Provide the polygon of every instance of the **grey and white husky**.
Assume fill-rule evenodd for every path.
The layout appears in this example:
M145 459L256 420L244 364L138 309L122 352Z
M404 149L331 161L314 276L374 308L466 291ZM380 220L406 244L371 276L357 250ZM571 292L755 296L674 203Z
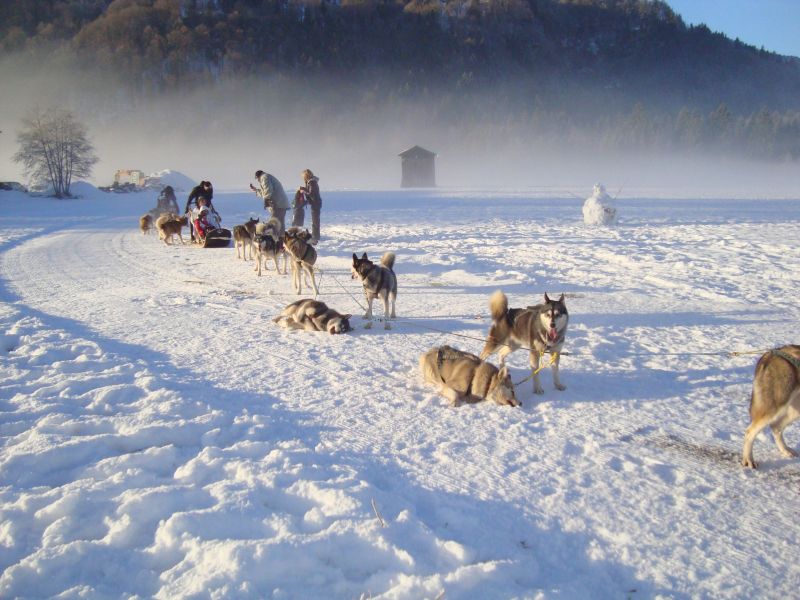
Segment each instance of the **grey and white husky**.
M265 269L267 259L271 257L274 262L276 271L280 274L286 274L286 263L287 259L284 252L283 237L283 233L281 222L276 218L272 217L266 223L256 223L252 242L252 246L255 250L256 264L254 269L260 277L263 263ZM283 272L280 271L278 259L282 253L284 256L284 268Z
M419 357L420 370L426 382L437 385L444 396L450 400L454 407L462 401L475 402L483 400L490 400L500 405L517 406L522 405L516 398L513 384L506 366L498 368L474 355L445 345L431 349Z
M309 276L315 295L319 293L313 268L317 258L317 252L310 243L311 233L298 227L291 227L285 232L283 242L287 258L291 261L293 286L297 294L302 293L302 284L303 274L305 274L307 283Z
M303 299L291 303L282 310L281 314L272 320L280 326L290 329L302 329L306 331L326 331L331 334L338 334L347 332L351 330L349 319L352 315L339 313L322 302L310 299Z
M361 259L353 252L353 263L351 269L351 278L358 278L363 286L367 304L367 310L364 318L371 320L373 316L372 309L372 303L374 299L379 298L383 301L384 307L385 329L391 329L387 319L396 317L395 306L397 291L397 279L393 269L396 254L387 251L382 257L379 264L375 264L368 259L367 253L363 253ZM366 327L371 327L371 321ZM391 303L391 313L389 308Z
M787 446L783 438L783 431L787 426L800 417L800 345L788 345L764 353L758 361L755 371L750 406L751 423L746 430L744 438L742 461L743 466L757 468L753 455L753 444L756 437L766 426L770 425L778 450L786 457L797 457L798 453Z
M237 254L237 258L241 258L246 261L248 248L250 248L251 260L254 254L252 244L253 239L256 227L259 222L259 218L250 217L247 222L233 227L233 237L235 249ZM240 246L242 249L242 254L240 257Z
M540 394L544 393L537 370L539 363L545 353L555 353L551 365L554 386L559 390L567 389L559 380L559 366L560 354L565 338L569 317L563 293L558 300L551 300L545 292L544 303L522 309L508 308L508 299L502 291L497 291L491 296L489 304L492 322L485 345L479 357L484 359L499 349L499 361L504 365L505 357L515 350L523 347L530 348L530 365L534 373L534 393Z

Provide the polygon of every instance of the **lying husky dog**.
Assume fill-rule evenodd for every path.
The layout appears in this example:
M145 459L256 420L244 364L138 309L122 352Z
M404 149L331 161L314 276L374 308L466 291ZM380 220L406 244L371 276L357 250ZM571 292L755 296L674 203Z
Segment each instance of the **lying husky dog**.
M382 256L379 266L368 259L367 253L363 253L361 259L353 252L353 263L351 269L351 279L359 278L363 286L367 304L367 311L363 318L371 320L373 316L372 309L372 303L375 298L379 298L383 301L384 307L385 329L390 329L388 318L395 318L395 304L397 292L397 280L393 268L395 257L394 253L388 252ZM371 323L367 323L367 328L371 327ZM389 308L391 301L391 314Z
M140 229L143 235L149 234L153 227L153 217L148 213L147 213L140 217L139 224Z
M307 230L303 230L298 227L291 227L286 232L284 236L284 247L292 266L293 287L298 295L302 290L302 277L303 271L310 279L315 295L319 294L316 282L313 268L317 258L317 254L314 248L310 243L311 235Z
M250 248L251 259L253 256L252 241L255 234L255 230L256 226L259 222L259 218L250 218L245 224L233 226L233 233L234 245L236 249L237 257L247 261L247 249ZM242 248L242 257L239 251L240 245Z
M500 369L472 354L461 351L446 345L429 350L420 356L420 369L426 382L437 385L443 394L456 407L460 401L475 402L483 400L490 400L500 405L518 406L522 405L516 398L513 384L506 366Z
M276 218L272 217L265 223L258 223L255 227L252 241L252 245L256 252L256 264L254 269L261 277L262 261L264 264L266 270L266 262L269 257L273 259L276 271L280 274L286 274L286 257L284 252L283 237L283 233L280 221ZM278 258L282 253L284 256L284 269L282 273L279 267Z
M797 457L798 453L787 446L783 438L783 431L787 426L800 417L800 345L788 345L762 354L756 366L750 405L751 423L745 432L742 461L743 466L757 468L753 455L753 444L756 437L768 424L771 428L775 442L780 452L786 457Z
M323 302L310 299L302 299L294 302L285 307L279 316L272 320L280 326L291 329L302 329L306 331L326 331L331 334L338 334L350 331L351 327L349 322L350 314L341 314L330 308Z
M507 355L521 347L530 348L530 364L533 371L534 389L535 394L543 394L543 389L538 376L538 364L546 352L555 353L551 365L554 384L559 391L567 388L559 380L559 356L566 334L569 317L563 295L557 300L551 300L545 292L544 303L522 309L509 309L507 297L502 291L497 291L490 297L490 311L493 322L490 328L485 345L479 357L484 359L499 349L499 358L502 365Z
M182 235L182 228L188 225L188 217L184 216L180 217L173 213L164 213L156 220L156 228L159 233L159 239L163 240L166 245L171 245L173 236L178 235L182 244L185 244Z

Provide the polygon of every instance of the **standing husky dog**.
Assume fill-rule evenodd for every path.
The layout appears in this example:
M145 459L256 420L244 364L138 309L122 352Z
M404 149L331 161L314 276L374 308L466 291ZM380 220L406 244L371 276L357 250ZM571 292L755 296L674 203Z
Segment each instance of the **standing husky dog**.
M315 295L319 294L313 268L317 258L317 254L314 248L309 242L311 238L311 234L307 230L303 230L297 227L291 227L286 232L284 236L284 248L291 261L292 269L293 286L297 294L300 294L302 290L302 279L303 271L310 279Z
M745 432L742 461L743 466L757 468L753 455L753 443L758 433L768 425L770 426L778 449L786 457L797 457L798 453L787 446L783 438L783 431L787 426L800 417L800 345L788 345L770 351L762 355L756 366L750 405L751 423Z
M149 234L153 228L153 217L148 213L147 213L140 217L139 223L140 229L143 235Z
M326 331L331 334L338 334L350 331L351 327L349 322L350 314L341 314L330 308L323 302L310 299L302 299L294 302L285 307L279 316L272 320L280 326L291 329L303 329L307 331Z
M541 395L544 391L539 380L538 365L544 354L548 352L555 354L551 364L554 384L559 391L567 388L559 380L559 356L566 334L569 317L563 295L557 300L551 300L545 292L544 303L523 309L509 309L507 297L502 291L497 291L490 297L490 311L493 322L490 328L485 345L479 357L484 359L499 349L499 361L503 364L507 355L523 346L530 349L530 364L534 374L534 392Z
M285 275L287 266L282 239L283 233L280 221L276 218L272 217L265 223L258 223L255 227L252 243L256 253L256 264L254 270L261 276L262 261L265 269L267 258L272 257L277 273ZM279 267L278 258L280 254L284 254L284 269L282 273Z
M397 292L397 280L393 268L395 257L394 253L388 252L382 256L379 266L368 259L367 253L363 253L361 259L353 252L353 262L351 270L351 278L359 278L363 286L367 304L367 311L363 318L371 320L373 315L372 310L372 303L375 298L379 298L383 301L384 307L385 329L390 329L388 318L395 318L395 304ZM371 327L371 321L366 327ZM391 301L391 314L389 308Z
M185 244L182 235L182 227L188 225L188 217L184 216L180 217L172 213L164 213L156 220L156 228L159 233L159 239L163 240L166 245L172 245L172 239L174 235L178 235L182 244Z
M252 242L256 226L259 222L259 218L251 218L247 222L241 225L234 226L233 231L234 245L236 249L237 257L247 261L247 249L250 248L251 259L253 254ZM242 257L239 251L240 245L242 248Z
M475 402L486 399L501 405L520 406L521 404L516 398L513 384L506 366L500 369L472 354L461 351L445 345L430 350L419 357L420 369L426 382L438 385L442 393L456 407L461 400Z

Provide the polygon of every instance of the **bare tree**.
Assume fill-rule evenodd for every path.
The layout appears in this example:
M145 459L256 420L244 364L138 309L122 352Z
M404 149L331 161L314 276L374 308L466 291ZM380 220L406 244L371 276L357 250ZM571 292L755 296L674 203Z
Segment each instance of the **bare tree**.
M88 177L98 159L91 144L88 139L86 127L76 119L75 115L70 111L58 109L41 110L36 108L22 121L23 127L16 137L20 149L14 156L14 161L23 164L24 172L34 183L50 182L56 197L61 198L70 196L70 187L74 177Z

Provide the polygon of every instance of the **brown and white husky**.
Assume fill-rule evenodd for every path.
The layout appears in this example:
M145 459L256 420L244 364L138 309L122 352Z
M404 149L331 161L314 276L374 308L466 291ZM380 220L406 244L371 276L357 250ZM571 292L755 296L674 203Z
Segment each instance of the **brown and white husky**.
M750 404L750 414L751 422L745 433L742 458L742 465L756 469L757 465L753 457L753 443L759 432L767 426L771 428L776 445L784 457L797 457L798 453L786 445L783 436L784 429L800 417L800 345L788 345L767 352L761 356L756 366Z
M490 298L490 312L493 321L480 357L484 359L499 350L500 363L504 365L505 357L513 351L522 347L530 349L530 365L534 373L534 393L540 394L544 393L538 374L538 365L545 353L550 353L554 355L551 366L554 385L559 391L566 389L559 379L559 369L560 353L565 339L569 318L564 295L557 300L552 300L545 292L544 303L520 309L516 308L509 309L507 297L502 291L497 291Z
M474 355L445 345L431 349L420 356L419 364L424 380L439 387L442 393L456 407L461 401L476 402L483 400L490 400L500 405L517 406L522 405L516 398L513 384L506 366L498 368Z

